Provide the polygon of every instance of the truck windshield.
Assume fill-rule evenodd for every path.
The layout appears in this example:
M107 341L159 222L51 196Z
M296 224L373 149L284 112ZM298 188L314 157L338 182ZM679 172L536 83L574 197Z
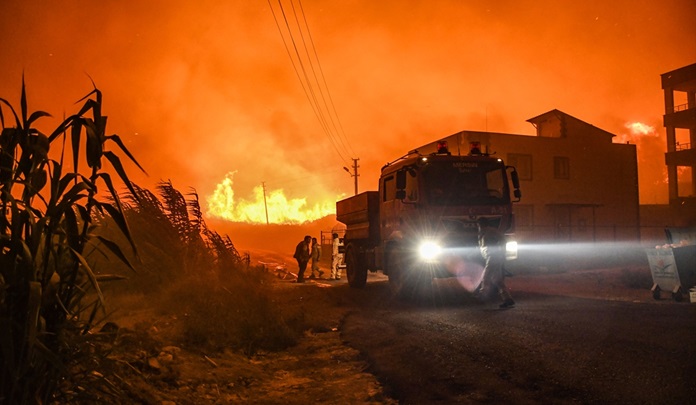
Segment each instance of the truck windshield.
M462 162L458 161L439 164L433 164L425 168L422 173L423 189L430 204L437 205L456 205L503 204L509 201L505 179L505 172L502 165L491 162Z

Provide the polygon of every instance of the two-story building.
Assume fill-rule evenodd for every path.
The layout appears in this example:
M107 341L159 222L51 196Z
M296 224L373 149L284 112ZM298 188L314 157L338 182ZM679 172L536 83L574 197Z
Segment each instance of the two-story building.
M536 129L536 136L474 131L462 131L444 138L448 143L452 152L459 150L463 154L468 153L470 142L480 142L484 150L503 158L506 163L516 167L520 180L523 198L514 208L517 238L522 241L587 242L616 241L639 241L639 202L636 146L632 144L619 144L611 142L614 135L559 110L552 110L528 120ZM437 147L432 143L417 149L422 153L430 153Z

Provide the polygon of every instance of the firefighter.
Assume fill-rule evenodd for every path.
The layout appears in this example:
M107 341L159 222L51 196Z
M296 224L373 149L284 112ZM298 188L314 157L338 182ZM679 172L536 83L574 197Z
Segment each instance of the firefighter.
M337 233L332 233L332 255L331 272L329 280L340 280L341 276L341 271L339 267L340 263L341 257L339 253L339 249L340 241Z
M298 274L297 283L304 283L304 273L310 258L310 245L312 238L308 235L304 237L304 238L296 247L295 252L293 257L297 260L299 269Z
M324 273L319 267L319 261L321 257L321 247L316 238L312 238L311 253L311 272L310 279L321 278ZM315 271L319 275L315 277Z
M479 233L478 237L480 250L485 261L485 265L482 276L481 282L476 290L482 298L487 300L491 298L493 294L498 293L503 302L498 306L501 308L509 308L514 307L515 303L510 294L505 284L504 278L505 278L504 268L505 258L505 235L496 228L492 226L487 218L480 218L478 223L479 229Z

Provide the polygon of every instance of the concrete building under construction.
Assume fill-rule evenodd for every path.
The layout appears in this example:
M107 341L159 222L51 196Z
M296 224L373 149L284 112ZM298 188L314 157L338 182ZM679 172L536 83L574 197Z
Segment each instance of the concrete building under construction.
M647 205L641 206L641 224L644 230L656 230L667 227L691 228L696 227L696 63L660 75L663 92L665 108L663 119L665 129L667 150L665 154L665 163L667 167L668 179L669 205ZM651 232L655 238L660 236L660 232Z
M661 75L665 104L664 124L666 132L667 150L665 157L665 162L667 166L669 187L669 197L670 205L689 205L696 211L696 160L696 63Z

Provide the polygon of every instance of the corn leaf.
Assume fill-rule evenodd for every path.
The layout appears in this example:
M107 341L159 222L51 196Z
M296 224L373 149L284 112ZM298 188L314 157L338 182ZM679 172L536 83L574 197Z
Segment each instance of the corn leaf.
M82 120L76 120L71 127L71 141L73 160L73 170L78 171L79 159L79 146L82 128Z
M77 218L72 208L65 209L65 223L67 228L66 233L67 238L69 246L74 249L79 250L81 249L81 239L80 237Z
M9 107L15 119L17 129L22 128L22 124L13 107L6 99L2 98L0 98L0 102L1 102ZM2 124L4 128L4 118L3 116L3 120Z
M24 78L24 75L22 75L22 86L20 104L22 118L22 122L25 123L27 122L27 103L26 90ZM24 125L22 128L26 128Z
M104 305L104 298L98 282L91 268L83 256L79 252L74 249L70 248L70 250L73 255L73 257L79 261L92 286L95 290L97 294L99 301L102 306Z
M139 164L135 158L129 151L123 143L119 136L114 134L114 135L107 136L106 138L114 141L120 148L137 166L143 173L147 174L143 167Z
M109 214L118 226L121 231L130 243L133 250L137 256L137 249L126 220L122 212L117 209L112 205L107 203L99 203L98 206L105 209Z
M136 269L132 265L123 252L118 244L101 236L97 236L97 239L110 251L115 255L125 264L132 270L137 273Z
M114 168L121 179L125 184L131 193L135 196L136 194L135 190L132 185L123 167L119 158L111 151L104 152L104 156L109 160L111 164Z
M42 117L50 117L52 116L48 113L43 111L36 111L32 113L27 122L27 127L28 127L34 122L38 119Z
M117 205L118 211L124 211L118 194L112 182L111 177L108 173L101 173L96 176L96 178L101 178L107 186L110 192L113 199Z

